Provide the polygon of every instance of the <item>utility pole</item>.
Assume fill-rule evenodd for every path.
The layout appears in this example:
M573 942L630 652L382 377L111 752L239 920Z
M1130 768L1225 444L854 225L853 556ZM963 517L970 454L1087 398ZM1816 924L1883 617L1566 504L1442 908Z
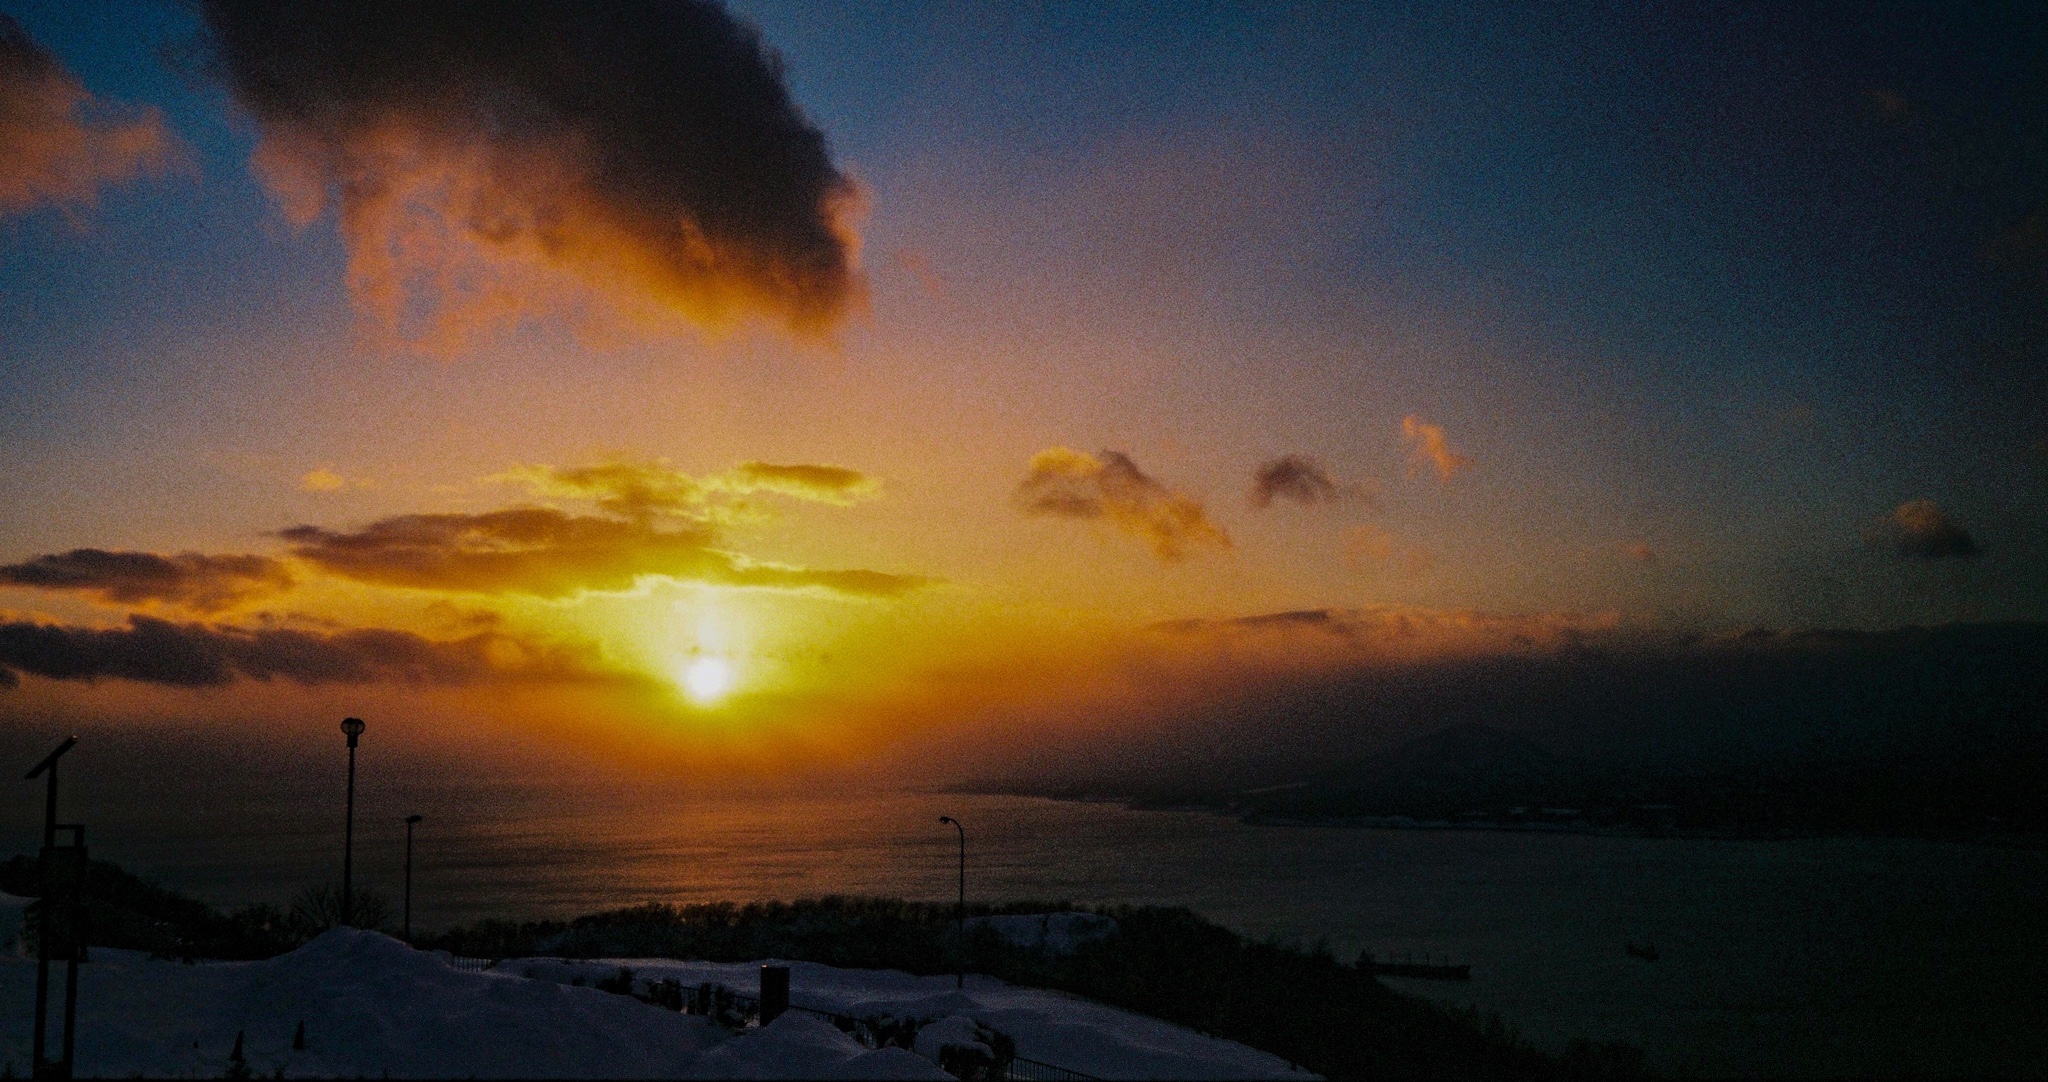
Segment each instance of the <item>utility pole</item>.
M406 831L405 868L404 882L403 937L409 945L412 941L411 929L412 873L413 843L414 829L424 818L419 814L412 814L405 818Z
M356 751L359 739L367 726L361 719L350 717L342 721L341 728L347 738L348 758L345 839L340 922L344 926L352 926L352 849Z
M33 1077L69 1079L73 1074L79 961L83 951L82 905L87 863L83 824L57 824L58 762L79 740L71 735L26 774L24 781L47 775L43 847L40 856L40 882L37 979L31 1068ZM66 962L66 989L61 1056L55 1063L46 1060L50 961L62 956ZM73 845L61 847L55 841L59 830L73 833Z
M965 948L964 911L965 846L964 829L958 820L950 816L940 816L939 822L954 825L959 836L958 891L956 906L956 989L964 989Z

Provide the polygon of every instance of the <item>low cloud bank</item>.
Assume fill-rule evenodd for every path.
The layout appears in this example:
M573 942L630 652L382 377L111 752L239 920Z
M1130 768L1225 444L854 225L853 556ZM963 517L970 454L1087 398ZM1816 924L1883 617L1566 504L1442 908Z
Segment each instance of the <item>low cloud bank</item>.
M0 585L82 593L107 603L128 604L163 603L207 615L282 592L294 586L294 577L280 561L260 555L161 554L81 548L58 554L45 554L14 564L0 565Z
M714 547L716 532L702 524L663 527L644 519L583 516L546 508L515 508L482 513L419 514L390 517L351 531L302 524L280 532L292 556L337 577L379 586L476 594L519 594L558 599L588 592L623 592L635 589L643 578L658 577L715 585L826 592L855 597L897 597L930 583L926 578L862 570L816 570L755 561Z
M1411 739L1457 725L1484 726L1528 737L1554 753L1625 768L1679 769L1744 762L1989 757L2023 746L2048 754L2034 719L2048 712L2048 624L1953 625L1886 631L1753 632L1708 636L1632 627L1613 617L1562 614L1519 616L1389 607L1303 610L1227 620L1180 621L1156 626L1154 646L1135 650L1096 682L1118 690L1091 701L1047 704L1021 729L1039 731L1029 763L990 755L970 770L993 787L1143 798L1176 792L1280 784L1355 762Z
M18 621L0 624L0 682L12 687L23 674L73 682L111 678L188 688L219 687L243 678L261 681L281 679L307 685L394 683L457 685L504 677L588 678L594 674L582 658L561 648L541 647L491 632L437 641L399 629L363 628L326 632L281 627L248 628L172 622L132 615L125 627L95 628Z

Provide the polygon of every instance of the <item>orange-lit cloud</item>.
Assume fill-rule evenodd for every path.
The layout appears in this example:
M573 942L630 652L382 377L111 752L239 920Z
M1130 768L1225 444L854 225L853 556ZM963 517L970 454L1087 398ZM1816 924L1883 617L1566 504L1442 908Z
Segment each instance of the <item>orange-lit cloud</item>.
M1425 467L1434 468L1441 481L1447 482L1457 474L1473 468L1474 463L1471 458L1451 449L1442 427L1424 422L1418 415L1409 415L1402 420L1402 436L1411 443L1411 475L1418 469Z
M329 632L273 627L251 628L166 621L132 615L124 628L93 628L21 621L0 623L0 686L15 686L21 673L69 682L112 678L185 687L218 687L242 678L264 681L282 679L304 684L467 684L495 678L562 680L591 679L599 675L588 656L566 648L534 645L492 631L449 640L433 640L410 632L383 628L355 628Z
M516 508L483 513L412 514L383 519L351 533L307 525L281 531L292 555L334 576L375 585L435 591L563 598L585 593L630 591L648 577L726 586L818 591L854 597L897 597L928 584L930 579L862 570L816 570L755 561L714 547L715 533L703 524L663 529L645 520L577 516L546 508Z
M1102 521L1147 543L1157 558L1168 563L1184 559L1193 548L1231 549L1229 534L1208 518L1200 500L1172 490L1142 472L1126 454L1106 450L1098 456L1058 446L1034 455L1014 497L1019 508L1028 514Z
M1317 460L1304 455L1288 454L1262 464L1255 473L1249 500L1253 507L1268 508L1276 499L1289 501L1305 506L1352 501L1370 504L1376 499L1373 487L1363 482L1341 483L1334 479L1325 466Z
M1616 549L1623 556L1633 561L1644 564L1653 564L1658 562L1658 554L1649 543L1642 541L1620 543Z
M674 316L716 330L761 317L805 336L827 334L864 301L855 227L862 196L830 158L823 134L794 105L777 59L752 27L704 0L587 5L530 2L412 8L379 5L207 0L201 4L217 71L262 131L255 167L294 221L304 224L333 209L349 251L350 289L361 307L387 330L429 349L452 351L477 336L538 316L565 316L589 325L622 325Z
M108 603L129 604L161 603L201 613L213 613L289 590L295 579L281 562L261 555L161 554L80 548L63 553L41 555L19 563L0 566L0 585L82 593Z
M12 18L0 13L0 217L46 206L72 206L93 204L101 187L125 183L142 174L164 169L172 158L173 141L155 109L123 110L93 96L48 53L35 44Z
M783 465L751 461L742 463L730 470L706 479L710 487L738 493L764 492L830 504L846 505L878 495L881 486L874 479L857 471L835 466L800 464Z
M1980 549L1968 531L1930 499L1922 498L1903 503L1864 532L1866 541L1874 547L1888 549L1903 557L1919 559L1968 558L1979 554Z
M300 477L298 487L303 491L317 493L331 493L351 489L366 489L375 487L374 482L363 478L351 478L326 465L307 472Z
M1366 524L1353 529L1346 538L1345 551L1347 562L1358 571L1372 573L1391 568L1413 575L1420 575L1434 566L1434 558L1425 550L1405 544L1388 531L1376 525Z
M657 514L705 517L713 496L767 493L816 502L845 506L878 495L881 485L872 477L849 468L810 464L774 464L749 460L723 472L699 477L674 469L664 460L645 462L617 460L567 467L544 465L521 466L491 479L525 484L535 495L552 498L589 500L609 513L633 518Z

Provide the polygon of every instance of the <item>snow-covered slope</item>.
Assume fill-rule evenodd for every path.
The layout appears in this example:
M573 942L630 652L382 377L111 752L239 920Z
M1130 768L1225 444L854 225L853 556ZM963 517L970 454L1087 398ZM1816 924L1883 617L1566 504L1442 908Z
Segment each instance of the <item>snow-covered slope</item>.
M770 962L791 967L791 1004L833 1014L910 1019L966 1018L1011 1037L1020 1056L1106 1079L1304 1079L1313 1077L1276 1056L1163 1021L1051 990L1015 986L986 975L967 974L964 990L957 990L952 976L915 976L898 971L843 969L807 962ZM637 980L675 979L688 988L710 981L750 996L758 992L760 962L725 964L649 959L562 960L529 959L500 962L498 970L552 981L597 980L615 976L621 967L630 968Z
M457 971L442 955L417 951L377 933L335 929L290 954L259 962L183 964L100 947L82 968L76 1062L79 1075L217 1077L227 1070L238 1031L249 1068L258 1076L396 1077L947 1078L931 1059L903 1049L868 1050L817 1017L793 1011L767 1026L734 1034L707 1021L571 982L613 976L623 964L644 978L718 982L743 993L757 991L759 964L718 965L639 960L568 963L540 959L506 963L490 972ZM1106 1078L1307 1077L1266 1053L1083 1000L970 975L965 993L954 992L951 979L794 963L791 999L798 1005L848 1013L960 1019L952 1027L971 1033L971 1020L1014 1037L1020 1054ZM35 965L27 959L0 956L0 1061L18 1076L28 1072ZM306 1049L291 1048L299 1023L305 1026Z

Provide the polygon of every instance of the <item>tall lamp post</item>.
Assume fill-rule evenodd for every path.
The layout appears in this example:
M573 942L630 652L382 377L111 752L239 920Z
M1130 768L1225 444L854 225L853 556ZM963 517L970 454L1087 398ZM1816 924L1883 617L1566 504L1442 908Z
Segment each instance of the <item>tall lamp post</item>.
M356 751L361 734L365 731L366 725L360 718L348 717L341 722L341 729L346 736L349 756L348 760L344 862L340 916L341 926L352 926L352 862L353 816Z
M940 816L939 822L955 826L959 838L958 891L956 906L956 989L964 989L965 946L964 911L965 846L964 829L958 820L950 816Z
M410 923L412 888L412 865L414 829L424 818L419 814L413 814L406 817L406 841L404 887L403 934L407 944L412 942Z

